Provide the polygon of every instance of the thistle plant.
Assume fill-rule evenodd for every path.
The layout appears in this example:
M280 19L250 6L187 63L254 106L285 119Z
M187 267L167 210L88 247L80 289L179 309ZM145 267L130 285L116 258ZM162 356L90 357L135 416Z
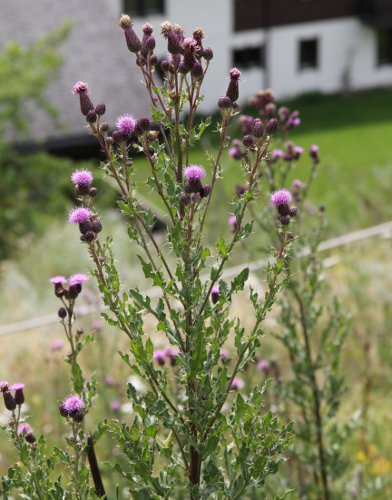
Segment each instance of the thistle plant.
M351 428L350 424L339 426L336 416L344 389L344 383L340 370L342 346L347 334L347 320L336 297L329 301L325 299L329 289L323 278L323 264L317 251L325 233L325 206L315 207L308 202L308 195L320 164L319 149L317 145L312 145L309 150L310 165L307 180L292 179L292 171L304 152L303 148L287 140L290 130L300 125L299 111L290 112L286 107L277 108L272 90L265 90L258 93L251 101L258 113L258 117L241 115L238 119L243 140L235 139L229 152L232 157L240 161L246 158L252 145L249 135L255 136L254 130L259 128L260 119L276 120L280 134L275 137L274 148L265 163L265 170L272 208L265 207L257 211L251 208L255 223L263 232L264 237L277 244L275 227L282 225L290 230L286 235L294 240L293 253L286 253L283 257L287 285L277 301L281 309L277 315L278 326L274 334L286 349L291 369L291 374L282 373L276 363L274 369L264 364L262 368L272 375L275 395L273 401L274 409L289 421L294 420L297 439L289 452L284 484L292 486L304 498L322 498L327 500L345 489L336 482L344 474L346 461L342 447L347 438ZM246 190L248 186L237 186L237 192Z
M114 465L114 469L126 482L130 493L136 498L183 498L187 491L191 498L240 498L261 491L269 475L276 473L291 436L291 425L281 425L271 412L262 412L265 388L259 385L242 392L241 372L260 346L264 321L286 281L283 262L291 246L284 224L276 229L279 244L270 249L270 261L266 271L267 291L263 297L251 288L249 299L253 309L253 327L247 331L238 318L229 315L232 297L244 289L249 272L246 268L229 283L222 279L223 272L238 244L252 234L252 223L248 218L249 207L256 202L264 165L277 123L275 119L267 120L260 129L242 165L242 174L246 180L247 191L233 199L232 206L235 223L230 238L218 237L214 249L205 245L209 211L213 206L215 185L224 173L223 153L228 144L229 125L238 108L240 72L236 67L231 70L226 94L217 100L221 118L216 131L219 136L219 146L216 155L207 154L205 166L192 163L193 151L212 120L196 121L196 113L202 98L201 89L214 53L203 44L204 33L198 28L186 39L182 27L165 22L161 28L170 55L161 64L165 82L159 86L155 77L157 58L154 52L155 42L152 25L144 25L142 40L138 37L128 16L122 16L120 20L128 48L135 56L151 105L151 116L135 118L128 112L119 117L114 130L102 119L107 107L101 103L94 106L86 82L78 82L72 91L80 98L81 110L105 157L101 165L105 174L114 180L120 193L119 205L130 240L140 248L139 261L147 280L160 291L158 298L153 299L138 288L129 288L122 282L118 271L110 237L103 238L96 200L90 189L79 190L80 204L70 213L69 221L79 226L81 241L86 245L94 266L93 270L106 308L103 314L109 324L123 332L129 338L129 352L120 353L131 372L143 378L150 388L143 395L129 382L128 395L133 404L134 416L130 425L108 420L102 424L101 431L112 435L127 458L127 466ZM148 165L145 176L146 184L160 199L167 213L167 230L163 237L154 233L154 214L139 201L136 170L146 167L132 161L135 153L144 156ZM222 358L221 352L231 342L234 350L231 363ZM167 348L158 352L153 345L156 337L166 339ZM155 331L148 330L145 325L146 315L155 318Z

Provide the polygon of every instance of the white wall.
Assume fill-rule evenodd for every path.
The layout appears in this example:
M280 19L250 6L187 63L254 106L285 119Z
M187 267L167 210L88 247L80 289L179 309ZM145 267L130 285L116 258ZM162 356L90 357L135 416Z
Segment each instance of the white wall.
M206 96L201 108L205 110L215 109L218 98L225 93L228 81L228 72L232 65L232 52L234 48L257 46L266 42L266 56L268 67L268 75L260 67L243 71L240 86L240 101L245 102L261 88L271 87L279 98L289 97L310 91L333 92L341 90L348 74L351 87L357 89L392 84L392 65L377 67L377 47L376 32L355 18L348 18L275 27L269 31L263 30L254 30L238 32L233 32L233 2L226 0L166 0L166 12L164 16L151 16L147 19L134 18L135 28L140 34L142 25L147 21L154 25L158 44L157 55L163 58L166 54L166 45L160 34L160 24L166 19L181 25L189 36L197 25L202 27L206 35L205 46L211 46L214 51L214 57L204 84L204 92ZM298 70L299 40L313 37L319 38L319 64L317 69ZM121 0L110 0L112 8L121 14Z
M326 92L334 92L343 88L344 74L348 74L352 87L357 89L392 83L392 66L377 67L377 43L376 32L354 18L343 19L294 25L274 28L271 32L271 42L268 53L270 63L271 85L279 96L284 97L315 90ZM319 65L317 69L307 69L302 71L298 69L299 49L299 39L319 38Z

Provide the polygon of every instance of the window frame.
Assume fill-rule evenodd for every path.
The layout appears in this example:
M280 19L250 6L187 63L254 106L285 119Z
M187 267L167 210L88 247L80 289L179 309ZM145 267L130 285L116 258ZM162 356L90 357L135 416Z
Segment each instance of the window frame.
M266 63L266 51L265 42L257 45L251 45L243 47L232 47L232 61L233 65L245 71L252 69L265 69ZM258 62L256 63L250 60L244 64L241 64L236 57L236 53L244 52L251 50L258 50Z
M392 66L392 28L381 28L376 30L376 34L377 38L376 43L376 61L377 67ZM381 50L382 49L381 44L381 34L389 36L388 42L389 46L386 50L390 53L386 58L382 57Z
M299 39L298 44L298 71L302 72L307 71L317 71L320 67L320 41L319 37L313 37L311 38L303 38ZM303 60L303 48L305 44L309 44L311 43L315 45L314 64L304 63Z
M126 4L127 0L123 0L122 4L124 13L132 15L134 17L146 17L152 15L164 15L166 6L165 4L165 0L154 0L157 4L156 10L150 9L147 8L145 0L132 0L135 5L134 9L126 8Z

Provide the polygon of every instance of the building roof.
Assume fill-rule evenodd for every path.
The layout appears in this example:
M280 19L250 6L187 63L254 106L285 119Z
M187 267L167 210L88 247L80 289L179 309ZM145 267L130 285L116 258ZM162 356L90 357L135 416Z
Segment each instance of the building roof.
M73 28L67 40L59 48L64 56L64 64L61 70L59 79L52 83L46 93L48 100L60 111L60 118L67 126L66 130L53 126L52 120L41 110L34 111L30 137L34 140L48 140L66 136L88 136L85 119L81 114L77 97L71 94L72 85L79 80L88 82L91 89L91 98L94 103L105 102L107 111L105 118L112 127L119 114L129 113L137 117L148 113L150 108L146 92L141 83L141 74L136 66L134 55L129 52L125 44L123 32L118 26L118 21L110 10L106 0L19 0L12 2L4 2L1 9L0 24L0 48L7 40L14 40L28 45L55 28L67 20L73 21Z

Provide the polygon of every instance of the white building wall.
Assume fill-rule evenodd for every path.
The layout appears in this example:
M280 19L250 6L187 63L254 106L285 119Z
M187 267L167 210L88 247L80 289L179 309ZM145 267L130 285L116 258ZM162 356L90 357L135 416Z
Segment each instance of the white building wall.
M279 96L284 97L292 96L315 90L328 93L341 90L348 80L353 89L358 89L390 84L392 83L392 65L382 66L377 66L377 39L375 30L368 27L355 18L344 19L307 23L274 28L271 32L268 53L271 86ZM301 39L310 39L319 38L319 61L318 68L299 70L299 43Z
M225 93L228 81L228 71L233 66L232 57L233 49L261 46L265 42L266 48L267 71L257 68L242 71L240 91L240 101L245 102L261 88L271 87L279 98L285 98L312 91L319 91L329 93L341 90L349 82L352 89L358 89L392 84L392 65L377 67L377 42L375 30L365 25L358 18L346 18L274 27L269 30L254 30L234 32L233 2L226 0L166 0L166 12L164 16L150 16L146 18L134 18L135 28L139 34L143 24L147 21L154 25L157 43L157 56L166 57L166 44L160 35L160 24L165 20L180 24L189 37L196 25L202 27L206 34L205 46L210 46L214 52L214 57L203 86L206 97L200 108L205 111L214 110L219 97ZM317 69L299 70L299 40L312 38L319 38L319 57ZM117 11L118 17L122 12L122 0L110 0L113 13Z

